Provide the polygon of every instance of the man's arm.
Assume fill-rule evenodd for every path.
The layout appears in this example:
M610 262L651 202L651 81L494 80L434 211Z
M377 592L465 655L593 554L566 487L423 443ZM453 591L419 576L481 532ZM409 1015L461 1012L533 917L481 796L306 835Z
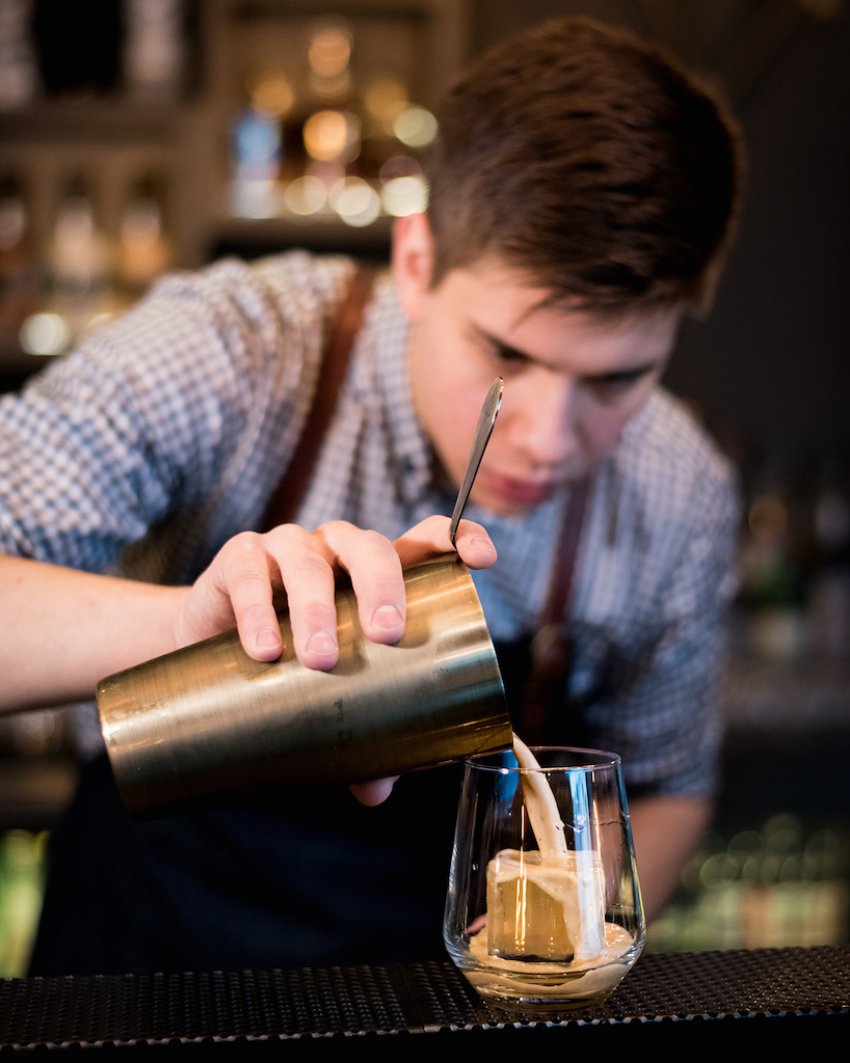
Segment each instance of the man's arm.
M0 712L43 708L92 699L98 679L176 648L174 634L176 619L190 592L190 588L166 588L0 554L0 630L4 632L0 645Z
M630 815L636 851L638 872L647 924L660 915L680 885L682 870L698 847L711 819L713 806L710 800L680 796L661 795L639 798L630 804Z
M168 587L86 572L0 554L0 675L0 712L49 707L93 698L97 682L109 674L236 627L246 653L258 660L276 660L282 650L275 606L276 594L285 596L292 624L295 653L306 667L325 669L335 666L337 655L334 575L345 570L354 585L364 634L375 642L395 642L403 635L405 610L404 568L452 552L447 518L437 516L424 520L395 541L343 522L332 522L310 533L289 524L266 533L243 533L229 540L192 587ZM495 550L483 527L465 520L458 531L456 553L472 568L488 567L496 560Z

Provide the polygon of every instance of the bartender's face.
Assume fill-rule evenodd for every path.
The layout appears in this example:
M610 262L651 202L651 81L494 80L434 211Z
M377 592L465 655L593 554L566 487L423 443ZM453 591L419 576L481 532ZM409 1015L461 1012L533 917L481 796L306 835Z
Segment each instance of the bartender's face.
M580 477L614 449L626 423L645 403L669 358L681 315L679 311L666 311L619 321L605 321L577 311L541 305L547 294L495 258L450 272L435 289L430 290L430 236L423 216L402 219L395 234L393 271L411 327L411 377L414 406L451 488L456 489L462 479L483 398L496 375L504 378L504 390L499 416L473 489L472 499L498 515L520 514L545 500L564 484Z

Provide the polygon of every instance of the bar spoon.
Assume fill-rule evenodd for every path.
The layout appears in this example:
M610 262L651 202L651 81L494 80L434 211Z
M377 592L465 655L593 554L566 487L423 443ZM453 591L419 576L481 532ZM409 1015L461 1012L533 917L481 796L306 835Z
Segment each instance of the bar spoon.
M451 518L450 529L450 538L454 548L459 523L466 507L471 490L494 426L501 404L503 388L503 378L497 377L491 385L485 398L474 435L473 442L465 473L455 503Z

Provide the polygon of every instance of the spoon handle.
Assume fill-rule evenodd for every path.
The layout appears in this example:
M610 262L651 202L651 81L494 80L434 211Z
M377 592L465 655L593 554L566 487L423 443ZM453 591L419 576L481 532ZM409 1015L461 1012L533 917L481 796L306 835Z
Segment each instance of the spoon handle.
M455 503L450 524L450 538L454 548L459 523L464 511L485 450L491 434L501 405L503 382L502 377L497 377L490 387L484 401L477 425L467 466Z

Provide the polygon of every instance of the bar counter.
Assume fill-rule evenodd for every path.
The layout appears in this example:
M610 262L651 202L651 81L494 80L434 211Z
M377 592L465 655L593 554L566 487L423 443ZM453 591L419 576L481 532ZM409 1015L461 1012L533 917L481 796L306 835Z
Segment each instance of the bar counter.
M501 1011L480 999L448 960L396 966L22 979L0 979L0 1056L76 1050L125 1057L135 1051L160 1059L170 1054L188 1060L236 1051L321 1059L359 1047L372 1057L430 1058L443 1048L529 1050L580 1045L584 1050L644 1049L721 1045L771 1047L816 1046L818 1036L850 1035L850 946L645 954L604 1006L544 1016Z

